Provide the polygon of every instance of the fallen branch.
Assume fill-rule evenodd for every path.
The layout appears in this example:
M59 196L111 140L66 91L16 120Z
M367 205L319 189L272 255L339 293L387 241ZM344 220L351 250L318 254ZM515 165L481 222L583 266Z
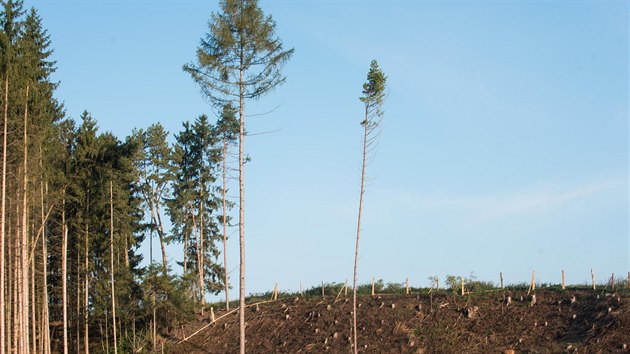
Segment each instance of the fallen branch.
M180 344L186 341L192 337L196 335L211 325L217 322L221 319L239 310L240 308L241 307L234 309L218 317L213 321L209 323L190 335L179 341L178 344ZM264 301L256 303L249 304L245 306L245 308L256 305L272 302L276 301L278 300L266 300L268 301Z
M338 300L342 292L347 286L347 284L343 286L339 291L333 303L336 303Z

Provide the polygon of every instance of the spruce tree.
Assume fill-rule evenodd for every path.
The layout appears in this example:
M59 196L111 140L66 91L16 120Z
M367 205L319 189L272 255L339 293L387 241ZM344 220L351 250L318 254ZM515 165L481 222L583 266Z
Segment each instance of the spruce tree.
M183 260L179 263L183 268L183 279L188 277L188 270L191 265L188 256L188 251L189 243L193 236L189 207L192 200L193 181L192 148L192 139L193 133L192 128L189 122L182 123L183 130L175 136L176 142L173 147L173 152L172 163L174 174L171 198L167 200L168 212L170 216L172 228L171 233L175 240L183 244Z
M52 50L48 32L43 28L42 20L35 9L31 7L23 21L21 34L16 46L19 75L14 82L18 85L26 86L28 98L24 105L23 143L25 160L24 167L25 184L23 186L25 216L28 224L35 226L29 230L22 228L26 241L22 243L31 249L28 262L24 264L23 278L31 284L24 303L29 304L30 319L31 333L31 352L49 352L50 338L48 326L48 313L47 260L48 256L45 231L50 213L45 210L45 204L53 205L48 199L45 186L48 181L50 173L50 162L55 152L50 149L54 138L54 125L64 116L63 107L53 96L57 83L53 82L50 77L55 70L55 61L51 60ZM35 268L38 261L42 264L36 273ZM37 305L41 306L41 312L35 310ZM37 324L38 313L42 313ZM38 329L44 333L38 335Z
M25 17L21 1L7 1L2 3L0 18L0 78L4 85L0 99L3 107L2 152L3 165L2 202L0 224L0 283L12 287L11 293L1 288L0 302L11 305L0 308L0 331L4 338L1 342L5 345L0 351L18 350L24 352L49 352L50 341L48 329L47 276L48 268L47 237L50 212L44 205L61 205L49 199L47 185L52 175L50 147L54 139L55 123L63 117L63 107L52 97L56 84L51 81L50 76L55 70L55 62L50 59L51 53L49 37L37 12L32 8ZM10 270L6 268L6 248L7 226L13 233L11 248L17 252L11 252ZM7 282L6 275L11 272L12 280ZM41 304L41 312L35 309ZM14 340L6 341L7 335ZM11 294L11 299L6 298L6 294ZM38 261L42 267L36 269ZM13 204L7 206L7 200Z
M264 15L256 0L224 0L220 2L221 11L212 14L208 24L209 30L197 50L196 61L183 67L199 85L203 94L213 104L220 107L229 102L236 102L239 114L239 233L240 257L239 302L240 352L245 353L245 267L244 208L244 163L245 101L249 99L258 99L286 81L280 70L293 54L293 49L284 50L282 43L275 33L276 25L272 17Z
M203 310L206 292L217 293L223 289L221 282L225 269L217 262L219 251L215 244L222 238L214 215L218 209L219 201L215 193L213 185L216 181L216 173L220 158L220 154L216 147L217 139L216 130L209 122L207 116L201 114L193 124L185 122L183 131L176 135L175 156L174 164L180 167L175 173L173 189L173 197L169 202L169 210L173 226L173 233L175 238L184 242L185 254L184 266L186 271L192 268L196 271L198 298ZM191 275L184 273L184 278L192 280Z
M165 200L169 198L170 194L172 175L172 150L167 141L168 134L159 122L148 127L147 132L141 133L144 145L141 150L143 153L143 165L140 173L142 176L142 193L144 201L150 212L151 218L151 232L156 231L159 237L160 244L162 255L162 264L163 272L166 273L168 266L165 245L169 240L165 234L164 225L162 219L162 207L164 206Z

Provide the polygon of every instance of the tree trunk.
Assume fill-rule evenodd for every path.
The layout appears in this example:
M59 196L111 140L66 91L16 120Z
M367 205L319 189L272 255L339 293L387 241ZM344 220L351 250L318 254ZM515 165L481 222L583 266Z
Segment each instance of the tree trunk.
M223 168L222 172L223 186L222 192L223 220L223 248L224 260L225 282L225 291L226 311L230 311L229 302L229 278L228 274L227 251L227 212L226 189L227 159L227 138L224 133L223 140Z
M160 243L162 255L163 265L163 270L165 276L167 273L167 260L165 248L165 243L164 239L165 235L162 222L161 217L158 201L154 201L156 210L158 225L158 232Z
M22 294L23 289L22 284L22 258L23 258L21 242L22 242L21 235L21 226L19 216L20 214L19 203L15 203L16 211L16 224L17 226L15 240L16 238L16 246L14 266L15 270L15 275L14 280L16 283L14 292L15 296L14 305L14 327L15 325L14 337L18 337L17 342L16 351L21 354L24 346L24 333L22 309L23 311L22 302L23 299ZM18 192L17 198L19 201L21 197Z
M42 231L42 278L43 282L42 289L42 331L41 335L42 339L41 347L44 354L50 354L50 343L49 320L48 291L47 274L47 251L46 228L46 222L44 221ZM44 214L45 207L44 202L44 197L47 193L47 188L44 189L43 177L42 179L41 188L41 208L42 220L45 219ZM43 163L40 157L40 165Z
M81 319L81 301L83 297L81 293L83 289L83 285L81 279L81 266L80 249L77 247L76 257L77 255L76 262L76 307L75 320L76 338L75 336L76 352L77 354L81 352L81 348L80 347L81 343L80 338L81 338L80 334L81 326L80 327Z
M150 206L151 212L151 216L154 229L156 230L158 234L161 247L162 256L163 264L163 273L165 274L167 273L167 269L166 256L163 237L163 231L161 223L161 219L154 200L150 197L148 197L147 200Z
M114 266L113 259L114 261L113 242L113 186L113 182L114 181L110 180L110 274L111 290L112 312L112 328L114 343L114 353L117 354L117 333L116 331L115 292Z
M205 294L204 271L204 248L203 241L204 243L203 220L203 210L204 206L203 199L203 193L202 191L201 200L199 214L200 222L198 244L198 264L199 282L200 302L202 307L201 309L201 313L203 316L205 304Z
M154 293L153 302L153 312L152 331L152 336L153 340L152 347L153 351L156 351L157 343L157 331L156 312L155 295Z
M40 211L41 219L42 251L41 255L43 268L41 270L42 282L40 284L39 289L41 289L40 307L39 312L40 320L38 324L39 336L35 336L35 330L34 333L34 337L39 339L38 346L33 348L33 353L44 353L45 338L44 329L45 318L44 299L46 289L42 287L47 274L47 270L45 267L46 260L45 259L46 256L44 248L46 236L45 232L46 230L47 217L45 214L44 197L45 199L44 188L44 180L43 159L42 146L40 141L39 148L39 156L38 163L39 161L40 193ZM35 274L35 263L33 263L33 267L32 274ZM34 291L33 295L34 300L38 293ZM34 243L37 242L35 239Z
M244 135L244 88L243 77L244 73L243 66L243 53L241 48L240 58L241 66L239 72L240 77L239 86L239 235L240 257L240 263L239 267L240 271L239 288L239 334L240 339L239 346L241 354L245 354L245 255L244 232L244 171L243 167Z
M355 354L358 352L357 341L357 309L356 302L357 280L357 271L359 251L360 231L362 211L363 196L365 191L365 184L364 186L365 177L367 146L367 139L369 122L368 121L368 107L366 103L365 112L363 146L362 163L361 182L359 203L357 225L357 233L355 249L354 270L353 275L354 279L353 286L353 343L354 341L353 351Z
M68 354L68 331L67 308L67 252L68 230L65 219L65 190L62 202L62 292L63 314L63 336L64 354Z
M200 242L199 235L196 228L196 221L194 212L192 206L189 206L190 211L192 219L192 226L193 224L192 233L194 236L196 233L196 247L198 251L200 247L199 242ZM197 265L198 267L200 262L199 259L199 255L197 252Z
M183 267L183 276L186 276L187 272L187 261L188 241L188 234L186 229L184 229L184 238ZM186 215L186 210L184 212ZM188 209L187 206L186 209Z
M23 164L22 213L22 230L21 253L22 257L21 262L22 268L21 272L22 280L22 305L21 314L23 342L23 353L30 353L29 302L30 299L29 294L29 278L28 233L28 211L27 207L28 191L28 132L27 128L28 116L28 108L29 86L27 85L26 90L23 135Z
M19 301L18 291L19 287L19 279L20 279L18 263L19 255L19 241L18 237L14 237L12 242L13 250L13 259L11 262L11 268L13 269L12 290L13 296L12 305L12 309L13 313L11 314L13 325L13 349L15 352L19 352L19 344L20 328L19 313L18 309ZM15 203L15 210L17 216L19 214L18 205L19 204ZM14 224L17 229L18 226L17 222Z
M89 243L89 226L86 221L85 230L84 269L85 273L84 276L84 346L85 354L89 354L89 265L88 261ZM89 204L89 198L88 201Z
M129 246L128 242L129 238L127 235L125 235L124 240L124 253L125 265L126 269L129 269L130 265L129 254L128 249L129 251Z
M36 294L35 289L35 252L31 258L29 253L28 259L31 259L29 267L30 267L30 295L32 298L30 302L31 318L31 336L32 334L31 351L33 353L37 353L36 316L35 298ZM35 245L33 245L33 252L35 251Z
M5 256L5 233L6 227L5 223L6 207L6 176L7 154L7 131L8 97L8 75L5 79L4 91L3 134L2 170L1 202L0 219L0 354L5 354L6 350L6 339L5 334L8 329L5 325L7 319L5 309Z
M9 237L6 241L8 242L7 247L7 254L9 265L8 269L6 270L8 278L6 285L9 287L6 289L5 300L8 300L5 309L6 328L7 340L6 352L10 354L17 345L17 335L10 335L16 333L15 328L16 324L14 314L16 313L15 308L15 303L16 295L15 297L16 280L15 282L16 268L14 265L15 253L17 251L15 238ZM10 235L12 231L10 223L6 234Z
M135 311L132 318L132 346L134 353L136 350L136 322Z
M20 325L18 308L19 302L19 281L20 277L18 264L19 254L19 238L15 237L13 241L13 259L11 262L11 268L13 269L12 290L13 295L12 306L13 311L12 315L13 333L13 349L15 352L19 352ZM19 204L15 203L15 210L17 216L19 214L18 205ZM16 221L15 225L18 227L18 223Z
M109 321L108 316L109 318L107 311L105 311L105 339L106 349L106 353L109 354L109 338L108 321Z

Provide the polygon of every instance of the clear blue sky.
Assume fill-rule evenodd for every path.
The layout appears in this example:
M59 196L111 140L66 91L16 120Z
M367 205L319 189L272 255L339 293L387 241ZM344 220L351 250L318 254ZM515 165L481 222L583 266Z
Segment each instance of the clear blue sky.
M324 281L343 281L352 277L360 170L361 104L358 99L371 59L376 59L388 77L389 91L380 146L369 168L358 279L366 283L373 276L392 282L403 282L407 274L413 285L428 285L427 276L470 275L497 282L501 270L507 282L526 282L535 268L539 282L558 282L561 268L566 270L568 282L588 282L592 267L601 282L611 273L624 274L629 270L628 201L628 1L396 1L262 1L260 6L278 22L278 33L287 47L296 47L295 55L286 68L287 83L267 97L246 107L248 115L278 108L271 114L248 118L248 130L253 133L272 132L248 137L245 150L253 157L246 169L246 232L248 292L267 291L278 281L281 289L295 289ZM143 128L158 120L174 134L184 121L212 111L180 66L192 60L211 13L219 8L216 1L29 1L25 4L37 7L51 35L59 70L55 77L62 83L56 95L65 103L69 117L78 118L84 108L93 113L102 130L110 130L123 139L134 127ZM238 271L237 236L228 243L232 284L237 287ZM171 263L182 257L179 244L169 247Z

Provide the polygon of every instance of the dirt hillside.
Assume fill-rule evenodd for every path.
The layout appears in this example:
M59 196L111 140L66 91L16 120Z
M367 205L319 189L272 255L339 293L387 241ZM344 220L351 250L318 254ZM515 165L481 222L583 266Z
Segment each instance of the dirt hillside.
M585 290L569 291L536 291L536 302L532 306L532 296L525 291L499 291L463 296L450 294L432 295L363 296L359 299L358 320L358 333L359 351L366 353L565 353L630 352L630 294L603 293ZM252 353L323 353L351 353L352 299L311 299L292 297L247 308L247 352ZM194 324L162 334L166 341L165 348L171 353L238 353L238 318L235 312L218 319L213 325L209 316ZM222 316L222 312L215 312L216 317ZM199 333L189 336L204 327Z

